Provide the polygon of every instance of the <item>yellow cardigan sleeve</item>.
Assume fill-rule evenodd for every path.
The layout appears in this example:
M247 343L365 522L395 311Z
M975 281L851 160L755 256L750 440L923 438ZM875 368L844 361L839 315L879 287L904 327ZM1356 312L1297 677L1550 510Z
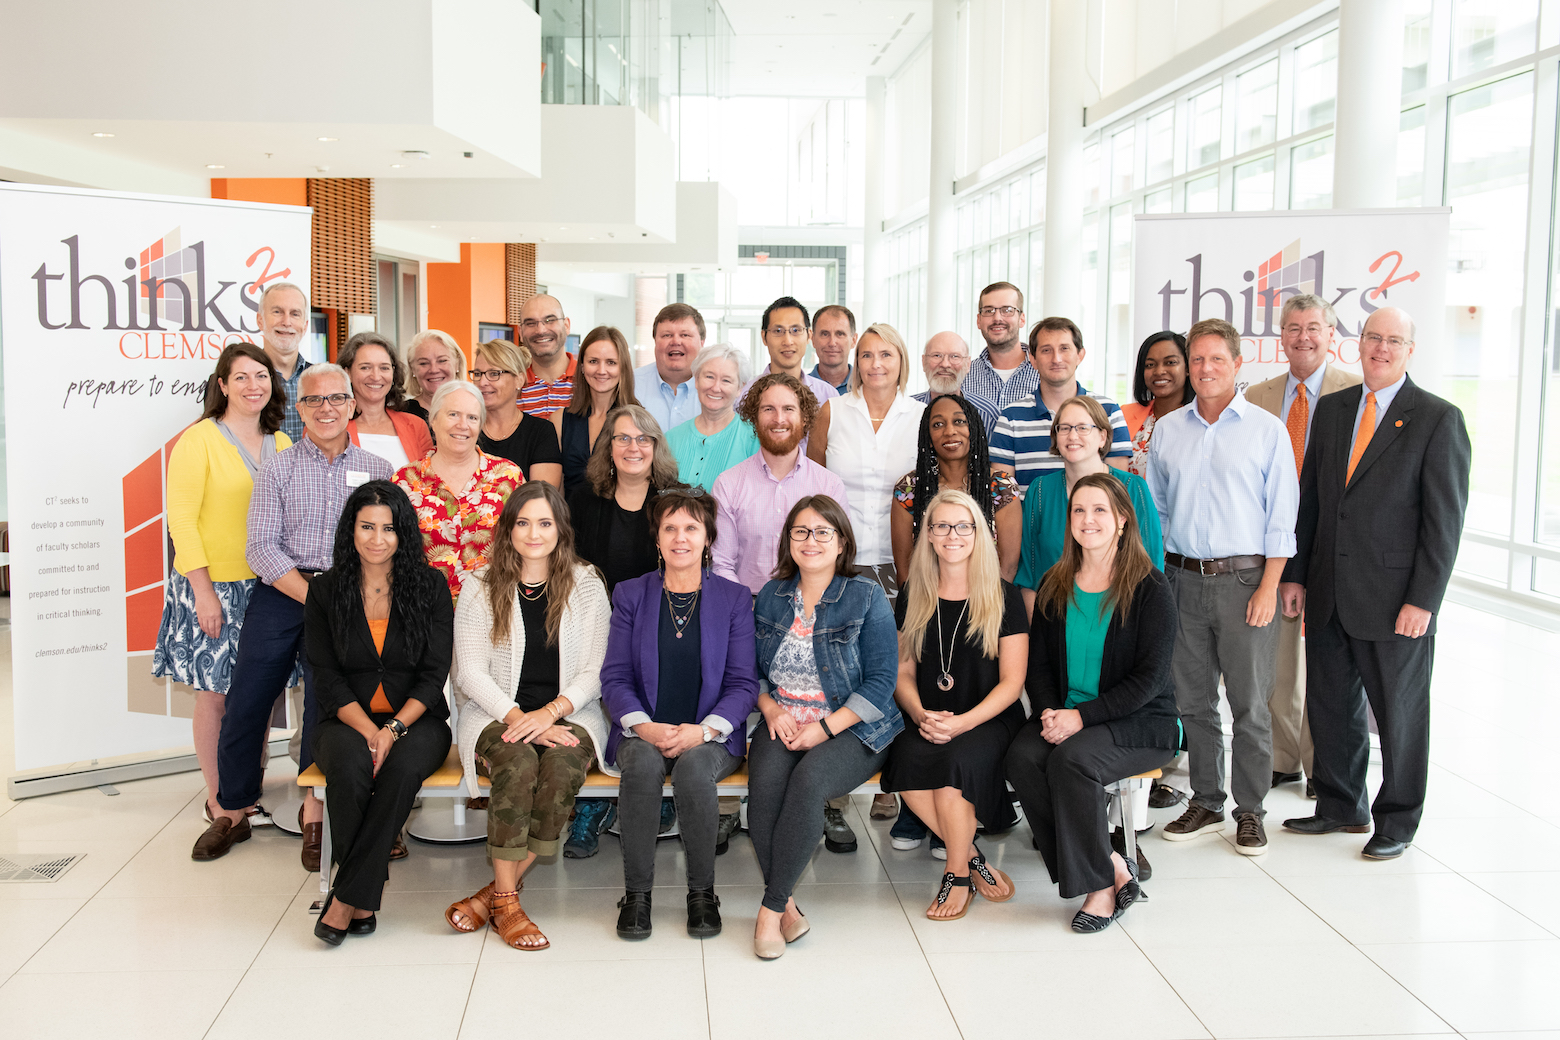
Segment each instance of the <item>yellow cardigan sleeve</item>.
M204 420L187 430L175 445L170 455L166 495L167 528L175 546L177 568L181 574L209 566L209 560L198 522L213 461L210 450L210 434L216 430L211 420Z

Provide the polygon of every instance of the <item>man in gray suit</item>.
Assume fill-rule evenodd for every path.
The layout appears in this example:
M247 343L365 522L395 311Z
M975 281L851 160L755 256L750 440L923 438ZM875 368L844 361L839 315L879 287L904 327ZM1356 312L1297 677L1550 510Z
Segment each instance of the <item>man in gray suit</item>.
M1246 400L1278 417L1287 426L1298 475L1301 471L1318 399L1361 382L1360 377L1329 362L1335 342L1336 315L1331 305L1317 295L1301 294L1286 299L1280 314L1281 344L1289 364L1289 372L1246 389ZM1280 625L1276 681L1268 704L1272 721L1273 787L1305 778L1307 795L1313 795L1313 748L1305 708L1305 667L1302 645L1303 617L1284 613Z
M1405 372L1414 348L1414 324L1406 312L1384 307L1370 316L1360 337L1364 386L1342 390L1319 401L1302 475L1296 553L1286 566L1280 593L1286 615L1307 611L1307 704L1314 747L1317 808L1314 816L1286 820L1284 826L1299 833L1365 832L1376 826L1362 853L1369 859L1395 859L1412 843L1424 808L1429 756L1429 701L1435 622L1456 558L1467 504L1471 449L1462 413L1450 403L1417 387ZM1367 801L1366 779L1369 756L1366 699L1379 726L1384 778L1373 804Z

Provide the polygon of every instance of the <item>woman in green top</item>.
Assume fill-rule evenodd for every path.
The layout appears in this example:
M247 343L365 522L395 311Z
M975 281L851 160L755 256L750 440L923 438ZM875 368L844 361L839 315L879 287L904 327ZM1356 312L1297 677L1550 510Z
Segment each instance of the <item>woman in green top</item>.
M1026 493L1023 509L1020 561L1014 583L1020 588L1027 610L1032 614L1037 590L1049 569L1061 558L1067 525L1066 503L1079 478L1091 474L1109 474L1124 483L1136 520L1141 541L1153 567L1163 570L1163 542L1158 513L1146 480L1135 474L1108 466L1105 459L1111 447L1111 424L1099 402L1085 394L1068 399L1057 409L1051 429L1051 454L1063 457L1064 466L1037 477Z
M701 486L710 493L716 478L727 469L755 454L759 449L757 435L751 426L735 414L740 388L748 382L749 374L747 358L740 350L727 344L713 344L702 349L695 358L692 368L692 379L701 407L700 415L671 429L667 435L667 443L678 463L680 480L685 484Z
M1005 773L1020 799L1043 859L1063 898L1086 897L1071 926L1078 932L1099 932L1141 895L1136 864L1112 851L1106 813L1106 784L1167 764L1180 744L1179 720L1170 669L1177 628L1176 608L1165 577L1152 563L1143 546L1134 509L1123 483L1114 474L1094 473L1078 478L1069 497L1066 540L1059 561L1047 572L1039 588L1031 628L1026 686L1035 713L1015 737L1005 758Z

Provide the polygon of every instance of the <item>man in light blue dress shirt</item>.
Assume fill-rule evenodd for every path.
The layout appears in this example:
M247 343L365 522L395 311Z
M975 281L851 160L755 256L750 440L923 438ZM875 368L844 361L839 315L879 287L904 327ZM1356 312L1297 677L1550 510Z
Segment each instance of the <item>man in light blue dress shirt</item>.
M692 362L704 345L706 327L700 311L688 304L676 303L662 307L652 325L656 361L634 370L636 397L661 426L663 434L698 415L700 407L692 379Z
M1173 841L1224 831L1226 793L1223 734L1219 703L1219 680L1222 673L1234 723L1231 788L1235 801L1236 851L1253 856L1266 852L1263 801L1271 783L1272 743L1268 702L1273 688L1279 632L1277 584L1294 549L1299 487L1286 426L1236 392L1235 381L1241 362L1239 333L1228 323L1217 319L1197 322L1187 334L1190 376L1197 400L1157 423L1150 446L1147 478L1159 510L1165 545L1165 571L1177 600L1180 620L1172 666L1189 752L1193 794L1188 810L1161 833Z

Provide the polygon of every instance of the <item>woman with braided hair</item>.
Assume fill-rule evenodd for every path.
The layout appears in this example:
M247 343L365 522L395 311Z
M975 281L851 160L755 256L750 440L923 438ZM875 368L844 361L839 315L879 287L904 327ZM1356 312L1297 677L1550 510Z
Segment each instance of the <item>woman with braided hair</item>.
M966 491L981 507L983 519L995 537L1003 580L1011 580L1019 564L1021 516L1016 483L1009 473L992 473L986 430L976 408L960 394L938 396L924 411L920 426L916 469L900 479L892 492L899 509L892 510L892 543L894 560L900 584L906 579L912 550L921 528L927 503L940 490ZM928 489L924 496L917 493L918 487Z

